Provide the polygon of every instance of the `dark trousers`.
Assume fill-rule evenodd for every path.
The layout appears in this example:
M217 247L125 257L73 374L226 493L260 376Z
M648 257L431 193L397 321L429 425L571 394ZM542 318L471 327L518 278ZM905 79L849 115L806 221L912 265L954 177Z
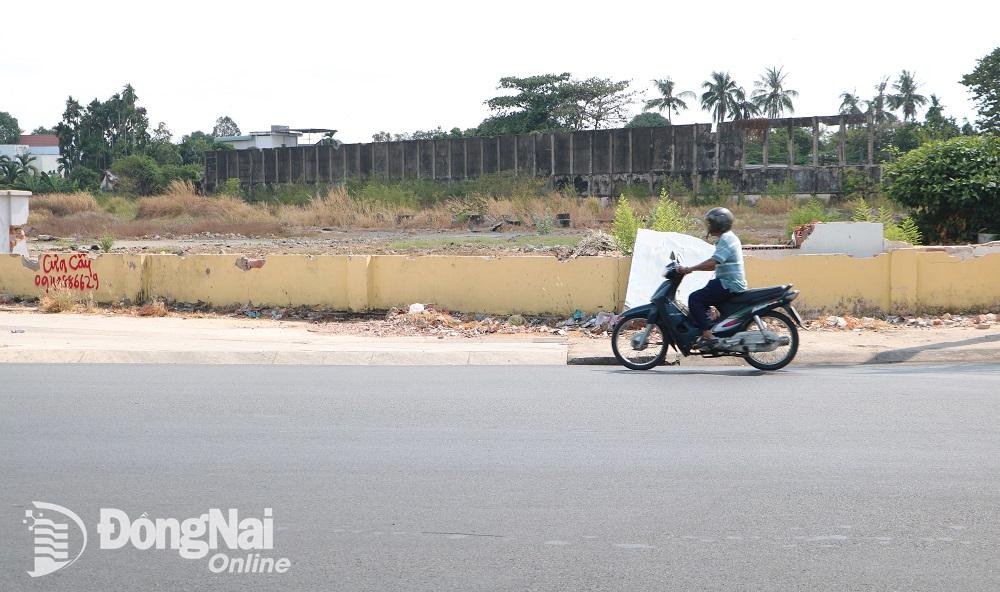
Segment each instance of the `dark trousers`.
M689 307L692 318L697 324L699 328L703 332L711 328L712 322L709 316L708 310L710 306L717 306L727 301L733 294L721 284L720 280L713 279L708 282L706 286L692 293L689 298Z

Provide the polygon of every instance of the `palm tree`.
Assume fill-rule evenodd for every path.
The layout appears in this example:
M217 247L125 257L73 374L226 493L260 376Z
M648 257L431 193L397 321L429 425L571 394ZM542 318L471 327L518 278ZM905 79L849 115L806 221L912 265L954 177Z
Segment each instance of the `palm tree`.
M705 91L701 97L701 104L703 109L711 112L715 122L722 122L739 101L736 95L739 88L728 72L724 73L715 71L711 75L710 80L703 82L702 86Z
M763 114L772 119L780 117L786 109L789 113L795 113L792 99L798 96L798 92L784 87L788 74L783 72L783 68L777 68L771 67L766 70L754 84L756 89L753 93L752 100Z
M675 83L668 77L667 78L654 80L653 82L661 97L659 97L645 102L645 112L654 109L661 112L666 111L666 118L668 122L672 123L671 113L679 114L680 110L689 108L683 98L685 97L696 98L695 93L688 91L684 91L674 96Z
M841 102L839 110L839 114L844 115L859 115L863 113L861 107L862 101L856 91L852 92L854 93L845 91L839 95Z
M917 87L920 86L916 81L915 74L903 69L898 79L892 86L898 92L887 97L889 106L894 110L902 108L904 121L915 120L917 107L927 104L927 98L917 93Z
M39 170L32 163L38 159L29 152L15 156L20 169L21 175L34 176L38 174Z
M886 109L888 101L886 90L889 78L885 77L874 87L877 93L871 100L865 101L865 113L873 117L875 123L878 124L895 121L897 117Z
M748 101L745 91L743 87L738 87L734 93L735 102L733 103L732 110L733 120L739 120L750 119L761 114L761 109L752 99Z

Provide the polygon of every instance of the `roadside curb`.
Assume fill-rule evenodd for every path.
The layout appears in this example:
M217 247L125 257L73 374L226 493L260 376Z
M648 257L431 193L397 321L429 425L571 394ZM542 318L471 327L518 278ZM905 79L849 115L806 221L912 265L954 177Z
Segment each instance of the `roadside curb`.
M814 365L870 365L912 363L932 364L939 363L1000 363L1000 348L979 348L972 350L958 350L949 352L931 351L919 348L904 349L880 351L873 354L860 355L855 352L829 352L825 355L799 355L791 364ZM584 355L578 356L569 355L567 361L567 365L586 365L597 366L620 365L614 355L602 356ZM690 357L681 359L681 364L697 364L741 361L737 358L725 358L709 359L698 357Z

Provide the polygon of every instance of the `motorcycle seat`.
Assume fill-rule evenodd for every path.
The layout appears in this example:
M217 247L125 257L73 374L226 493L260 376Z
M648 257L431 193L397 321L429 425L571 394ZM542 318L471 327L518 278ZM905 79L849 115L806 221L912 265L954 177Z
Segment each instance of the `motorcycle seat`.
M792 288L792 283L780 286L775 286L746 290L735 295L726 301L727 304L747 304L776 299L782 296L786 292Z

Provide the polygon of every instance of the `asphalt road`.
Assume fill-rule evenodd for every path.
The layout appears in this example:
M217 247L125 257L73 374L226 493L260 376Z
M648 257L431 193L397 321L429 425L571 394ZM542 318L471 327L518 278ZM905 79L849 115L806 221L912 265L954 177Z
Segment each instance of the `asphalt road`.
M0 397L0 590L147 591L212 590L568 590L995 590L1000 588L1000 366L796 367L770 375L743 368L670 368L642 374L609 367L330 367L3 365ZM274 547L257 553L292 563L285 574L211 574L209 558L187 559L171 549L99 549L99 508L121 508L132 520L197 517L212 508L238 509L240 518L262 518L265 506L273 509ZM22 519L34 500L58 504L80 515L90 538L79 560L49 575L31 578L33 542ZM71 555L82 543L70 522Z

